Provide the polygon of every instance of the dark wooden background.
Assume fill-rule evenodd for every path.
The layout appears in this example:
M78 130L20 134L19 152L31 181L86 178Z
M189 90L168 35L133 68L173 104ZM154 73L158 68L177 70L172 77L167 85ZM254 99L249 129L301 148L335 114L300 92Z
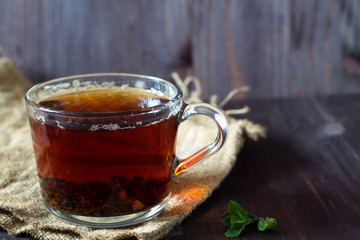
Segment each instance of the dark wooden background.
M17 64L25 76L34 82L38 82L68 75L95 72L128 72L152 75L169 79L171 71L178 71L182 76L193 74L199 78L203 87L203 97L208 98L213 92L223 96L233 88L245 85L252 87L247 98L268 97L282 97L304 95L319 95L343 93L360 92L360 1L354 0L238 0L125 0L121 1L73 0L0 0L0 45Z

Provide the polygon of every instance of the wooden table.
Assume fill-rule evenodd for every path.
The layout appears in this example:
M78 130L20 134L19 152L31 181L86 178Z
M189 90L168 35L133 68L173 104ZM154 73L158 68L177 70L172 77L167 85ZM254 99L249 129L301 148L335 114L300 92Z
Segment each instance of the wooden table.
M268 137L258 142L247 141L238 158L236 165L221 185L206 202L199 207L181 224L175 227L172 232L163 240L177 239L181 240L214 239L225 239L224 233L227 228L221 224L220 218L226 209L229 200L234 200L241 204L245 210L259 216L273 216L279 221L276 230L261 233L257 232L256 227L247 227L240 239L360 239L360 95L319 98L308 98L246 101L252 111L246 117L266 127L268 131ZM0 231L0 239L26 239L28 236L15 237L7 235L5 231ZM232 106L241 106L242 102L236 102Z

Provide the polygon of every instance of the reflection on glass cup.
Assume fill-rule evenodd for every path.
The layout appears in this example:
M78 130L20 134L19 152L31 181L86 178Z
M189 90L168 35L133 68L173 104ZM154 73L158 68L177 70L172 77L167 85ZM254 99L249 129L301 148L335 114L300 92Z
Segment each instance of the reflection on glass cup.
M87 226L109 228L136 224L150 219L160 213L166 205L171 193L172 178L185 172L192 165L219 150L226 138L228 126L226 118L219 110L208 104L186 104L182 99L182 92L169 82L158 78L131 74L89 74L57 79L34 86L27 93L25 98L29 117L35 155L43 200L47 208L56 215L68 221ZM178 124L197 114L203 114L213 119L217 124L219 132L214 141L185 159L180 159L175 156L175 142Z

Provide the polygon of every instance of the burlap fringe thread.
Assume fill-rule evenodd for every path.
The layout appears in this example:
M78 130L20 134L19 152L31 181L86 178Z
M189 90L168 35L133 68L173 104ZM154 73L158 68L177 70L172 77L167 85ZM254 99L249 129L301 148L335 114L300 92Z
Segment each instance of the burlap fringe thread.
M187 76L183 81L180 77L175 71L171 75L177 85L183 93L183 97L187 103L199 103L204 102L200 99L201 91L201 87L199 79L193 76ZM224 99L217 105L218 98L219 97L215 94L210 97L210 104L219 108L222 109L225 115L229 118L232 116L245 114L249 112L250 108L247 106L237 109L223 110L224 107L236 94L245 92L249 91L250 88L246 86L234 89L228 93ZM241 122L243 128L248 137L253 140L257 141L259 137L266 138L266 130L261 125L255 124L245 119L240 120L236 120ZM194 91L189 91L189 86L192 82L194 85Z
M235 163L237 154L243 146L245 134L255 140L265 135L265 129L245 119L237 120L229 116L248 112L248 107L225 111L229 121L229 130L228 139L221 150L196 166L184 175L174 178L172 194L168 205L162 213L152 220L139 225L116 229L93 229L68 223L50 214L42 204L34 157L32 153L32 147L23 98L28 83L17 70L14 63L9 59L3 56L0 60L0 103L2 107L0 117L0 219L0 226L7 230L10 234L28 233L35 237L46 240L55 239L70 239L74 240L92 239L111 240L135 237L140 240L154 240L163 237L176 225L189 215L194 209L208 198L230 171ZM177 141L177 151L179 155L188 154L193 150L198 149L216 134L217 128L207 126L207 121L212 121L205 117L200 121L192 118L180 125ZM188 103L201 102L200 97L201 89L199 81L193 77L187 77L183 82L175 72L172 76L183 92L184 96ZM217 97L212 97L211 103L222 108L237 92L247 91L245 87L231 92L224 100L217 104ZM195 91L188 91L189 83L195 83Z

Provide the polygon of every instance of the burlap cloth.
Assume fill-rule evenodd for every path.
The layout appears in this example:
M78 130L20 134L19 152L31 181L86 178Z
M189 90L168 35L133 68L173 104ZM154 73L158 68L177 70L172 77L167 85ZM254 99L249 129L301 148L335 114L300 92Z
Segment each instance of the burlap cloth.
M164 212L152 220L136 226L113 229L94 229L70 224L50 214L44 206L41 198L31 140L24 101L24 94L31 84L24 79L18 71L14 63L8 57L0 57L0 226L5 229L11 234L27 233L37 238L44 239L122 239L133 237L140 239L158 239L165 236L174 226L178 224L200 204L206 200L229 172L234 164L238 153L243 145L245 134L251 138L256 139L264 134L264 129L246 120L237 120L229 118L230 125L228 139L221 151L200 163L188 172L176 178L173 185L173 193L169 203ZM197 150L215 136L217 130L208 118L196 118L184 122L179 129L177 150L180 155L188 155L193 150ZM184 88L190 83L192 79L186 83L182 85L183 90L191 102L199 101L197 96L187 92Z

